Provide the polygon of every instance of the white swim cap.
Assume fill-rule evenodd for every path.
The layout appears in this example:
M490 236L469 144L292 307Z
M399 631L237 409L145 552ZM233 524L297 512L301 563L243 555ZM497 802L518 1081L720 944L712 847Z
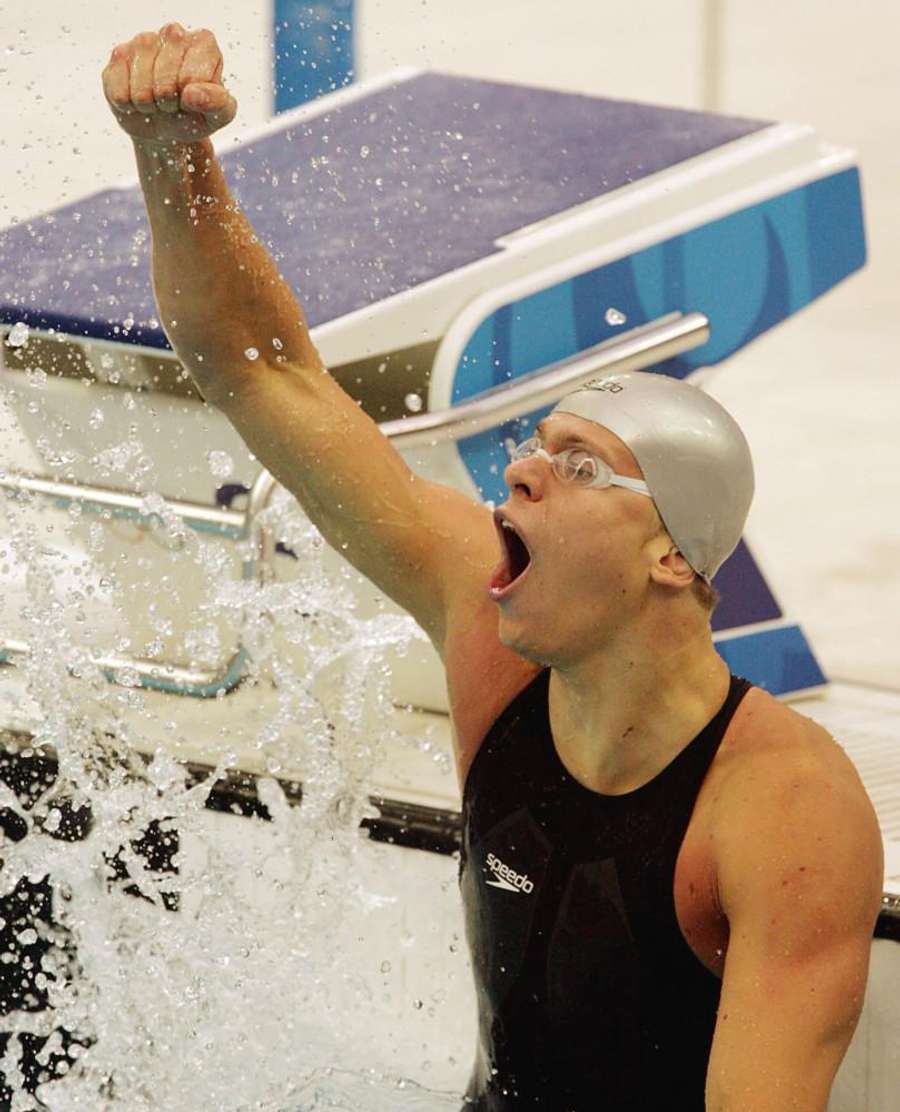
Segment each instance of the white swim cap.
M659 372L626 372L606 375L590 381L561 400L552 411L574 414L610 429L629 447L641 469L666 530L692 568L709 582L740 541L754 491L754 472L749 447L741 429L725 409L701 389Z

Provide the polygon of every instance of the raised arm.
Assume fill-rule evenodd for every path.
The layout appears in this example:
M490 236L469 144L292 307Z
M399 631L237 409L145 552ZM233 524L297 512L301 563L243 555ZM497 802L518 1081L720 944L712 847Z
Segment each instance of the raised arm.
M206 399L226 414L256 457L298 500L327 542L418 621L440 653L453 600L483 586L500 553L489 510L456 490L418 478L378 428L326 371L310 338L300 304L230 194L208 136L233 120L238 106L222 84L222 54L210 31L189 32L174 22L116 47L103 74L104 94L120 126L132 138L152 232L153 285L161 321L174 350Z

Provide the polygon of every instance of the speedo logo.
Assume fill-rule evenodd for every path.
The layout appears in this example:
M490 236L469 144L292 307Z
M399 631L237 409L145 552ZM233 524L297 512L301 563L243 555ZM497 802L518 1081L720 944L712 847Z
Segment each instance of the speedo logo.
M497 879L486 881L487 884L509 891L531 893L534 887L533 882L525 875L517 873L498 858L492 853L487 854L487 864Z

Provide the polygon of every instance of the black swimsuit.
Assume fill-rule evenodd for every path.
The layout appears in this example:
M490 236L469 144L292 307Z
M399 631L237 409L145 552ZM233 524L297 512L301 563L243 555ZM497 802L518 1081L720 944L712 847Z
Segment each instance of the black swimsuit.
M683 938L676 917L673 890L675 866L699 790L735 710L751 683L733 675L725 703L705 728L652 781L625 795L605 796L584 787L567 772L556 751L550 729L548 703L550 669L543 670L494 722L469 771L464 793L460 879L478 1001L480 1043L464 1109L481 1112L528 1108L559 1112L657 1112L661 1109L703 1112L706 1073L721 983L697 958Z

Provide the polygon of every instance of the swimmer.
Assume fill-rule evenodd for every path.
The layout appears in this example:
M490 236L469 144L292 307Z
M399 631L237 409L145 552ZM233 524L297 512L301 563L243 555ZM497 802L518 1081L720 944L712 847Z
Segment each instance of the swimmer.
M227 415L258 460L293 494L329 544L422 625L445 666L464 823L460 878L478 1000L478 1050L465 1108L483 1110L825 1112L833 1080L860 1017L883 881L882 843L874 809L850 760L825 729L730 671L713 646L710 618L717 596L711 580L740 539L753 490L752 463L742 432L721 406L696 387L648 372L604 376L563 399L512 456L505 475L510 497L495 513L454 489L421 479L327 371L308 333L298 301L229 192L209 138L238 111L222 80L222 56L213 33L171 23L116 47L102 75L105 98L133 145L152 229L154 293L169 341L205 399Z

